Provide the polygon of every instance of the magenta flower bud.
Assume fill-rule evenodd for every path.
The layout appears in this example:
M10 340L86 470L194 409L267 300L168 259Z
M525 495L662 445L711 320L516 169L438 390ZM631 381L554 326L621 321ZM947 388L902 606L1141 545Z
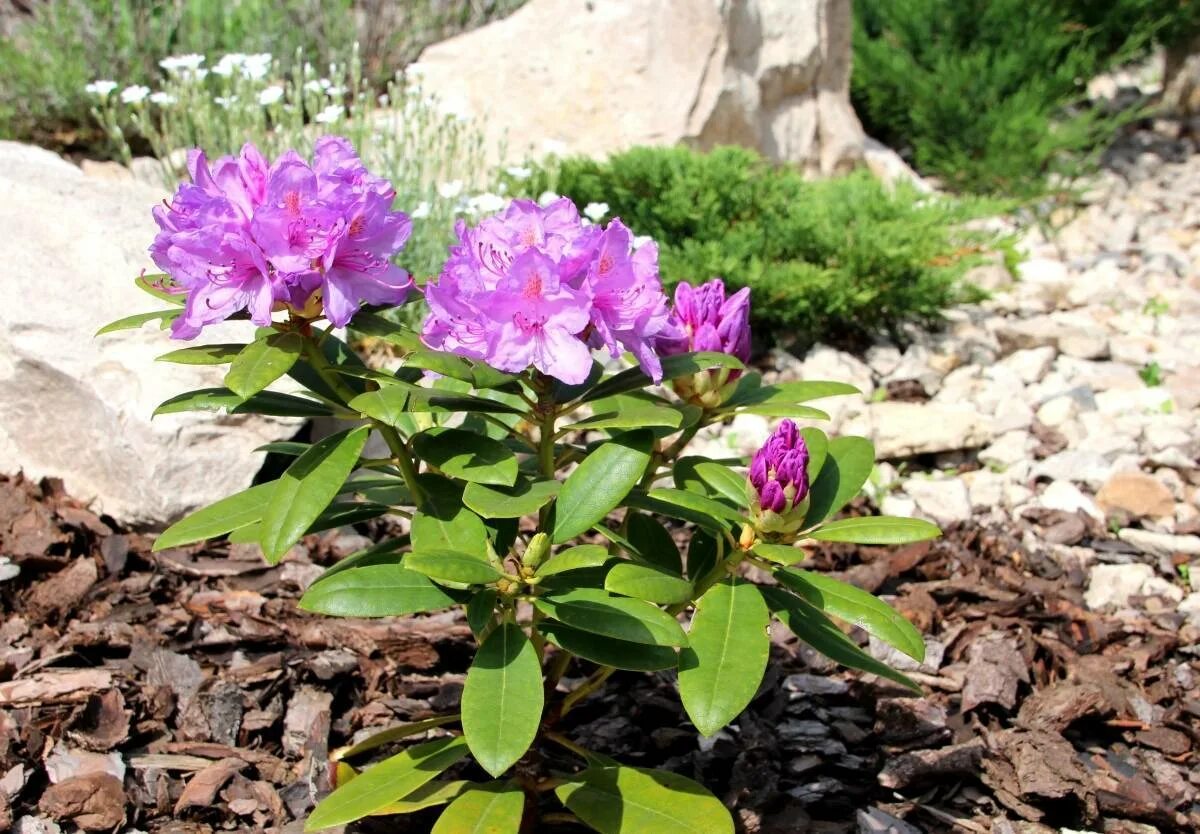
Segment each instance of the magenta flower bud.
M657 340L658 351L663 355L672 355L692 351L716 351L728 353L744 362L750 359L749 288L744 288L731 296L727 296L723 281L718 278L696 287L681 282L676 288L670 332L664 331Z
M807 497L809 490L807 468L809 460L809 453L804 440L794 422L784 419L753 458L749 472L749 481L757 493L761 509L781 513L793 508Z

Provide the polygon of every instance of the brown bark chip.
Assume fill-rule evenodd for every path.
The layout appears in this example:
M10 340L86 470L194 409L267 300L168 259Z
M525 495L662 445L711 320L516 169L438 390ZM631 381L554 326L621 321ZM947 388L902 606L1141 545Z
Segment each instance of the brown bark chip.
M51 786L43 794L38 806L44 813L58 821L69 821L85 831L98 831L111 830L124 822L127 798L121 781L111 774L103 773L94 773L72 778Z

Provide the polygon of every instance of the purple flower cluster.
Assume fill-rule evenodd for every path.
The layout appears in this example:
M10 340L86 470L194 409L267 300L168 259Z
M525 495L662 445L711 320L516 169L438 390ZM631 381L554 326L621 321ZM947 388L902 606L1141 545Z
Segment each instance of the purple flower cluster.
M728 297L722 279L715 278L697 287L682 282L676 287L672 320L672 332L658 339L657 345L660 355L670 355L693 351L727 352L745 363L750 360L750 291L748 286ZM736 373L729 378L736 378Z
M223 157L210 166L202 151L192 151L187 162L192 182L181 184L170 203L155 208L154 217L160 229L150 250L155 263L188 293L184 313L173 322L172 336L186 339L193 338L205 327L246 309L255 325L270 325L272 312L286 306L314 317L319 309L336 326L346 325L361 303L401 304L411 288L411 276L390 262L411 234L410 217L390 209L396 192L388 182L369 173L347 140L327 135L316 142L312 165L290 150L270 165L252 144L246 144L238 157Z
M591 348L606 348L614 358L629 349L653 380L661 380L661 365L655 347L656 338L670 332L668 303L658 277L657 246L651 241L635 248L632 233L616 218L604 228L584 224L575 205L563 197L543 207L531 201L515 200L504 211L470 228L460 221L455 229L459 239L437 280L424 288L430 311L422 335L428 346L477 359L503 371L520 372L531 366L570 385L584 382L592 368Z
M809 484L807 470L809 454L805 441L793 421L784 419L753 458L749 472L749 480L757 493L761 509L780 514L796 506L809 494Z

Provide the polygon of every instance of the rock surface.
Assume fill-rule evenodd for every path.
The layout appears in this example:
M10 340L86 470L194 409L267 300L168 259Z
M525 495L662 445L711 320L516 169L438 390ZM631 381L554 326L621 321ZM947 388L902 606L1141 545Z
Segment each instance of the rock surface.
M0 142L0 226L15 245L2 275L8 301L0 307L0 471L64 478L67 489L123 522L157 525L249 485L262 460L251 451L266 442L288 438L296 432L294 422L264 418L205 414L169 415L150 420L154 408L167 398L192 389L221 385L221 369L155 363L154 357L174 347L155 326L94 338L97 329L110 321L162 306L132 285L142 268L154 268L145 252L154 232L149 208L164 197L163 192L136 182L92 178L51 152L8 142ZM232 324L213 331L211 341L245 341L250 335L249 324Z
M543 140L572 152L600 155L639 144L689 144L706 149L722 143L757 148L770 158L800 163L812 172L831 173L855 166L863 161L865 136L849 102L851 7L849 0L630 0L618 3L583 0L531 0L510 17L427 48L415 66L423 91L436 97L447 109L479 120L493 146L505 139L510 155L544 152Z

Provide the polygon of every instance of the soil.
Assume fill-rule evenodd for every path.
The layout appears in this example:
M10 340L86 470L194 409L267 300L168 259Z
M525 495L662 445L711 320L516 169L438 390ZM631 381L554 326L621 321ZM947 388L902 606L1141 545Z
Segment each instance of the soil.
M770 671L750 710L712 739L700 739L681 712L670 675L616 674L606 689L570 714L565 732L581 744L633 765L667 768L700 780L732 807L741 832L1052 832L1062 827L1109 832L1200 831L1200 652L1179 615L1166 607L1105 616L1084 608L1082 570L1058 563L1019 530L962 526L936 541L895 550L833 546L815 555L812 564L886 596L927 635L928 658L908 673L928 691L920 699L888 682L837 668L777 627ZM24 817L20 831L86 830L197 833L240 830L298 832L316 797L329 788L328 752L363 730L454 710L473 649L467 627L454 613L399 620L337 620L308 615L294 607L302 588L327 565L384 531L370 528L312 536L279 566L266 567L251 548L225 545L150 553L151 536L123 529L68 497L54 481L0 477L0 550L21 572L0 584L0 831ZM428 832L437 810L353 826L355 832ZM1026 520L1029 529L1071 530L1073 540L1090 541L1085 521L1057 518ZM549 765L566 771L579 764L548 748ZM567 834L583 830L566 822L538 827ZM465 764L464 777L483 777Z

